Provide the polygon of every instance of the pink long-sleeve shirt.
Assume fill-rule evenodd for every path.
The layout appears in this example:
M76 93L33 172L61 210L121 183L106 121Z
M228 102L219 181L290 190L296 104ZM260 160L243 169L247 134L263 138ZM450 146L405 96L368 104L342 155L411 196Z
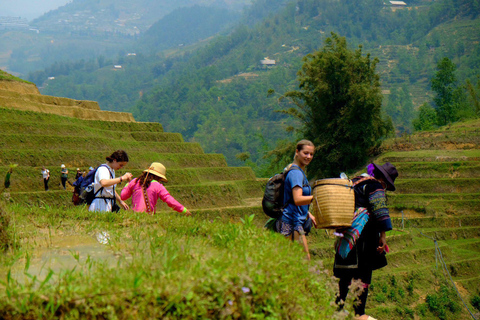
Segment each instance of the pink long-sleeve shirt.
M154 180L150 184L146 191L150 204L152 212L155 212L155 208L157 203L157 200L160 199L164 202L171 208L180 213L184 211L184 206L174 199L174 197L170 195L166 188L160 183ZM147 212L146 207L142 189L142 186L138 182L137 178L136 178L126 185L121 192L121 199L125 200L132 197L132 210L139 212Z

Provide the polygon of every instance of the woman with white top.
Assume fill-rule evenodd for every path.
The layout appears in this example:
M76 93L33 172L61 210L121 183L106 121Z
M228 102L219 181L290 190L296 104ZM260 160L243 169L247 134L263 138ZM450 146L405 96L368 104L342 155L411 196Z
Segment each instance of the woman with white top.
M48 184L50 176L50 171L43 166L41 171L44 183L45 192L49 190Z
M132 174L128 172L118 178L115 177L115 170L118 170L124 167L129 161L127 153L122 150L117 150L108 157L106 157L107 163L100 165L96 171L94 181L94 188L95 198L92 202L89 208L90 211L111 212L117 201L126 211L130 207L122 200L115 190L115 185L132 179Z

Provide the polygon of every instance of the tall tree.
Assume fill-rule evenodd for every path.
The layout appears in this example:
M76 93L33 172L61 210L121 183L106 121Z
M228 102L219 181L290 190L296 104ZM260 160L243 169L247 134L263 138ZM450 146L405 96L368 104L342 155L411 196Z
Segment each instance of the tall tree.
M431 80L431 88L436 94L433 100L437 112L438 122L439 125L443 125L455 121L456 119L457 104L455 100L455 96L457 89L457 80L455 74L456 66L447 56L437 63L437 71L435 75Z
M418 113L417 117L413 120L413 124L415 131L420 131L431 130L435 128L437 120L437 117L435 109L433 109L429 103L425 103L419 107Z
M468 78L466 81L466 88L469 94L470 102L472 105L474 109L475 114L480 117L480 76L477 76L477 82L475 86Z
M309 167L314 176L337 176L342 171L351 171L356 169L367 161L368 157L380 145L380 141L391 129L391 123L383 119L381 113L382 98L379 77L375 70L378 62L377 58L371 59L370 54L364 55L361 46L355 51L349 49L345 38L333 33L325 41L324 47L316 52L305 57L303 66L298 74L299 90L288 92L284 96L292 101L295 106L284 111L300 120L302 126L296 129L299 136L311 140L316 146L316 155Z

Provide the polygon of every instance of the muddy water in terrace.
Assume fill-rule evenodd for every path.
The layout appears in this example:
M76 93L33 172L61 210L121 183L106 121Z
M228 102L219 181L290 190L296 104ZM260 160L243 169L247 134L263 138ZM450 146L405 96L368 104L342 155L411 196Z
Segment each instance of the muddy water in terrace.
M52 279L56 279L61 273L72 270L81 271L88 271L90 265L93 270L96 264L112 268L125 261L130 260L129 256L116 254L110 248L108 241L102 233L98 232L90 236L86 235L73 235L53 236L49 247L38 247L29 252L30 257L17 260L11 269L11 277L21 283L31 282L34 276L41 283L52 270L53 274ZM8 270L1 270L0 276L5 280ZM94 262L92 267L89 262Z

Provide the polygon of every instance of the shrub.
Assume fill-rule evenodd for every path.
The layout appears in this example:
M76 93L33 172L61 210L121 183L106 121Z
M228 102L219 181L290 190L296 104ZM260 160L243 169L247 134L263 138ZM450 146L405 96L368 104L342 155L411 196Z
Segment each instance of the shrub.
M480 311L480 295L478 294L476 294L476 295L472 297L471 302L472 306L479 311Z
M444 285L442 285L438 293L432 294L427 295L426 299L426 303L430 311L441 319L445 320L449 318L449 314L454 314L460 311L460 307L458 303L451 297L457 297L454 291L448 287Z
M374 300L380 303L385 303L387 300L387 298L385 294L383 293L378 293L374 296Z

